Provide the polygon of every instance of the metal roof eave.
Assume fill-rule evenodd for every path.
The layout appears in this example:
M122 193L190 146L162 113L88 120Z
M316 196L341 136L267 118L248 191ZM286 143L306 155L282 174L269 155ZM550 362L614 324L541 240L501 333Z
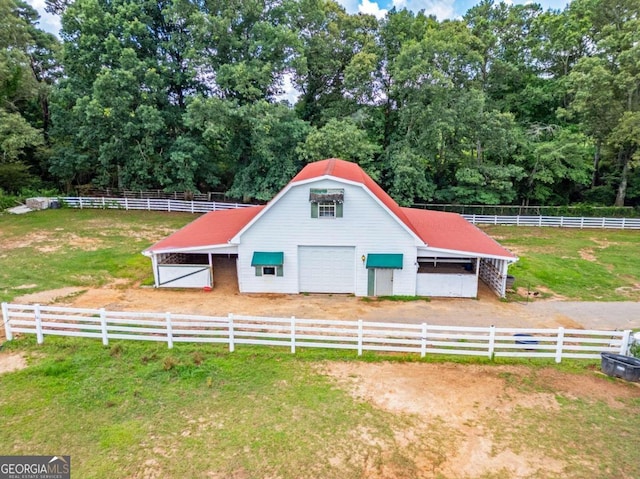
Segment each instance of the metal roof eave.
M513 256L505 256L489 254L478 252L465 251L448 249L443 248L429 247L424 248L418 248L418 253L422 249L427 249L430 251L469 256L481 258L495 259L504 260L510 263L516 263L520 258Z
M194 247L170 248L164 248L160 250L149 250L149 249L142 251L142 254L148 257L158 254L173 253L201 253L207 250L212 250L226 248L236 248L237 250L238 245L236 244L226 243L228 244L217 244Z

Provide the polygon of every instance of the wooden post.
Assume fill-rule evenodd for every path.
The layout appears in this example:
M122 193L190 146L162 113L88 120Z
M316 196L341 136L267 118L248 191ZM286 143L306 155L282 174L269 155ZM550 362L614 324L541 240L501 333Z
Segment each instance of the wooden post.
M44 335L43 334L41 316L40 305L36 304L34 308L34 313L36 325L36 329L37 341L38 344L42 344L44 339Z
M102 340L103 345L106 346L108 345L108 334L105 308L100 308L100 320L101 324Z
M426 356L427 340L427 323L422 323L421 342L421 358L423 358Z
M5 330L5 334L8 341L11 341L13 338L10 323L8 303L4 302L2 304L2 308L3 322Z
M229 312L228 317L228 324L229 346L229 350L230 352L234 352L235 348L234 339L234 337L233 314Z
M171 313L167 311L165 316L166 320L167 340L169 350L170 349L173 348L172 323L171 325Z
M556 352L555 361L556 363L560 363L562 359L563 344L564 338L564 328L559 326L558 330L558 334Z
M362 320L358 320L358 356L361 356L363 351L363 322Z
M620 350L619 354L623 355L627 355L629 351L630 344L631 330L625 330L622 338Z
M488 355L489 359L493 360L494 353L495 349L495 326L491 325L489 329L489 340Z
M80 195L79 200L80 209L83 209L82 197Z
M295 316L291 316L291 353L295 353L296 351L296 343L295 345L296 337Z

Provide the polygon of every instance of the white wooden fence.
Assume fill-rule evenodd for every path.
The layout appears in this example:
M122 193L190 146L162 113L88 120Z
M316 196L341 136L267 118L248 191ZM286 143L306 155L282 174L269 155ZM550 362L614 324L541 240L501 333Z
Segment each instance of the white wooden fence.
M466 214L462 216L470 222L474 224L507 225L545 227L583 228L640 229L640 218L617 218L595 217L573 217L551 216L506 216Z
M366 351L417 353L422 357L429 354L471 355L490 358L501 357L554 358L557 363L565 358L582 359L599 359L601 352L626 354L629 349L631 331L606 331L566 329L548 329L485 327L465 327L419 324L385 323L379 322L257 317L230 314L226 317L218 317L164 313L115 312L102 309L86 309L2 303L2 313L7 339L11 340L16 333L35 334L40 345L46 335L84 337L101 339L105 346L112 339L166 342L170 349L176 342L227 343L230 351L234 351L236 345L262 345L288 347L293 354L297 348L320 348L354 350L359 355Z
M179 212L204 213L212 211L234 209L253 206L248 204L198 201L190 201L169 199L153 198L129 198L125 197L121 198L95 197L62 197L58 199L69 207L83 209L114 209L158 211Z
M116 209L201 213L212 211L232 209L255 206L251 204L198 201L190 201L170 199L150 198L104 197L61 197L57 199L67 206L73 208ZM462 216L470 222L474 224L507 225L549 227L584 228L640 229L640 218L573 217L553 216L511 216L464 214Z

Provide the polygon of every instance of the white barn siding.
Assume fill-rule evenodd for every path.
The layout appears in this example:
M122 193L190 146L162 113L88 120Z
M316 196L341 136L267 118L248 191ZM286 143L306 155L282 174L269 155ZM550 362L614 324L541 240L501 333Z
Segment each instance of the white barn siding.
M470 274L435 274L427 273L427 274L417 274L417 282L416 293L418 296L441 297L453 297L476 298L478 289L478 281L476 275Z
M348 184L328 179L315 181L294 186L266 211L263 216L242 234L238 248L238 275L241 292L259 292L300 293L298 246L339 246L355 248L355 295L367 296L368 271L361 257L370 253L403 253L403 269L394 271L394 295L416 295L416 238L402 226L368 193L360 186ZM341 188L345 189L343 217L333 219L311 218L309 196L310 188ZM284 255L283 277L255 276L255 268L250 265L254 251L282 251Z

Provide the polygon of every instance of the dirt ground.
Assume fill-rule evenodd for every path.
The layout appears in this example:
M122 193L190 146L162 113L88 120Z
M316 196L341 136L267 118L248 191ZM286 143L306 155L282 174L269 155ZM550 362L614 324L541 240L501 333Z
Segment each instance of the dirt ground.
M415 428L395 432L397 439L415 445L415 437L429 435L434 423L454 430L449 447L435 450L427 444L417 448L414 460L426 477L453 477L457 478L494 477L506 477L520 479L561 474L566 465L562 461L541 455L533 450L516 452L494 440L493 435L486 428L488 415L499 415L501 421L509 421L513 411L531 408L553 411L560 408L556 395L590 401L603 401L614 407L623 407L618 399L640 397L640 387L626 383L613 383L600 376L577 376L550 369L537 369L535 381L544 385L549 392L524 391L506 380L507 377L530 377L532 371L523 366L492 366L448 364L396 363L349 363L331 362L318 367L320 371L330 376L357 399L366 401L395 414L409 414L418 418Z
M312 319L335 319L438 324L446 325L551 328L558 327L581 329L640 329L640 302L606 303L589 303L542 300L518 303L501 301L481 281L477 299L433 298L429 301L379 301L345 295L318 294L300 295L270 294L239 294L234 260L216 260L213 291L207 292L200 290L159 289L129 284L125 279L104 287L87 289L71 287L20 296L14 299L13 303L68 305L66 306L120 310L164 312L225 316L230 313L246 315L307 318Z
M338 387L347 391L358 401L364 401L393 414L412 418L404 428L392 431L395 442L403 448L403 453L415 462L417 473L416 478L454 478L507 477L511 479L557 476L568 466L561 460L545 455L534 447L523 450L514 450L494 436L490 426L492 418L499 417L502 423L517 422L513 414L527 408L552 412L560 408L558 396L585 401L602 401L614 408L625 407L621 400L640 396L640 385L620 381L612 382L598 375L574 375L547 368L532 371L524 366L496 366L448 364L405 363L324 362L315 366L318 372L331 377ZM0 374L28 367L24 357L18 353L0 352ZM371 479L393 478L397 475L384 459L382 463L371 464L362 476ZM354 431L354 440L376 445L384 453L387 443L364 429ZM537 384L543 384L544 388L523 389L518 378L532 379ZM344 458L331 458L337 467Z

